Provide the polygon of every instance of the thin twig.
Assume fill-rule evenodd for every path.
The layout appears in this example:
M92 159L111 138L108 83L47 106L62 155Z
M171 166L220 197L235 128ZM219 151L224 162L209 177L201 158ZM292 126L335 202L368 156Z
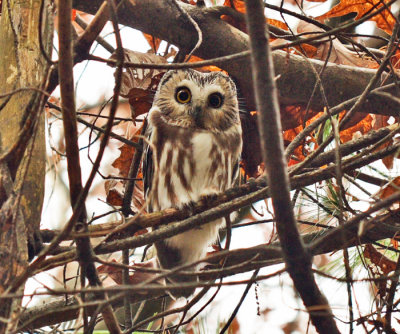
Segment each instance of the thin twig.
M239 301L235 308L230 317L220 332L220 334L224 334L229 328L229 327L236 316L240 308L250 289L256 279L257 276L259 272L259 269L255 270L250 280L250 281L247 285Z

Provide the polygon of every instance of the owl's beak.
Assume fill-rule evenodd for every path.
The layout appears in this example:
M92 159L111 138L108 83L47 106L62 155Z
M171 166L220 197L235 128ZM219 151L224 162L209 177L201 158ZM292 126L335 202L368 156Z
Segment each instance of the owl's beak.
M190 111L190 114L193 118L195 122L196 125L200 127L203 127L203 110L201 106L197 105L194 105Z
M201 116L202 112L202 110L201 106L197 105L196 105L192 107L190 111L191 116L195 119Z

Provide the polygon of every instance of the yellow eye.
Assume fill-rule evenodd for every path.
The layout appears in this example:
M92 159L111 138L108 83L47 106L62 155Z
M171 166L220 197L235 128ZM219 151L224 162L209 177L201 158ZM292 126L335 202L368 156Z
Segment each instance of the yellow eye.
M210 95L209 96L208 101L209 105L213 108L219 108L222 106L223 102L223 96L219 93L214 93Z
M177 89L175 96L176 101L182 104L185 104L190 102L191 100L191 94L190 90L186 87L181 87Z

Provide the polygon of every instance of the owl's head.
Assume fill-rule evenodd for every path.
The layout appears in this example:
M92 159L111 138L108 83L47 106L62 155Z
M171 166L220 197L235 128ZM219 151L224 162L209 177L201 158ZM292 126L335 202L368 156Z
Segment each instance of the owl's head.
M203 73L191 69L187 70L171 70L164 75L158 87L153 104L165 118L175 124L186 127L190 127L212 131L224 131L233 125L240 123L236 87L233 81L226 75L220 72Z

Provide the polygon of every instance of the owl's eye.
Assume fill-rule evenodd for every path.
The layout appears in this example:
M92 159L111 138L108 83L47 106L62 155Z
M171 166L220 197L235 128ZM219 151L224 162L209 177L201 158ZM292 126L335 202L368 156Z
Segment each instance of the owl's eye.
M209 105L214 108L218 108L222 106L223 102L223 98L222 94L218 93L214 93L209 95L208 100Z
M181 87L177 89L175 96L176 101L182 104L185 104L190 102L191 98L191 94L190 90L186 87Z

